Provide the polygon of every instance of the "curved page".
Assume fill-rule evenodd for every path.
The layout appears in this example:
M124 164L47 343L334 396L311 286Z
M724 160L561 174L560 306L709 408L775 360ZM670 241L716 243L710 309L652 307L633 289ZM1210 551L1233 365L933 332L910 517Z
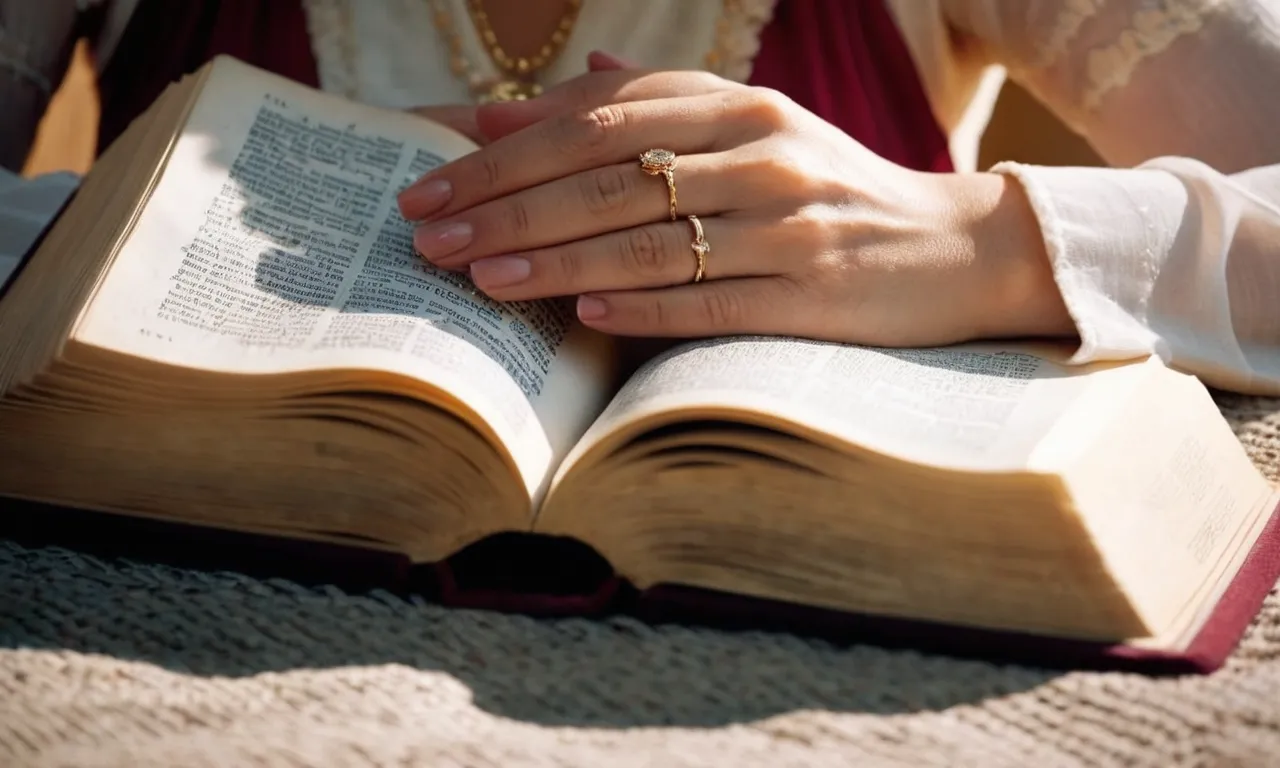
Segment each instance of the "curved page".
M366 369L407 375L445 390L474 410L496 433L517 464L532 498L539 497L553 468L599 412L608 396L610 356L604 339L575 324L568 309L552 303L498 304L475 292L465 276L435 269L412 253L412 225L399 217L395 194L427 170L474 149L464 137L412 116L349 103L228 59L218 59L172 153L158 186L78 325L74 338L79 342L172 365L219 372L265 374L324 369Z
M1063 352L1047 345L1008 347L975 344L939 349L883 349L783 338L741 337L686 343L649 362L628 381L575 450L561 472L596 443L636 422L679 412L721 412L728 407L757 415L765 423L791 424L906 461L968 471L1025 471L1037 447L1091 388L1104 387L1113 393L1141 375L1140 366L1106 368L1062 365Z

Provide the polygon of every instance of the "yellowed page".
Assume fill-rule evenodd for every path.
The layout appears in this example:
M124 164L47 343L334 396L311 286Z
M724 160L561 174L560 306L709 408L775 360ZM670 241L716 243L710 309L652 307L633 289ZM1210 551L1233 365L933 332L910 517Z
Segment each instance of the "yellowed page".
M1216 598L1238 568L1274 509L1273 488L1256 468L1202 385L1192 376L1164 369L1154 363L1129 370L1127 389L1113 388L1106 400L1098 394L1081 403L1080 417L1064 419L1037 454L1033 465L1061 472L1082 519L1108 566L1133 599L1147 623L1161 633L1197 628L1205 617L1205 597Z
M152 198L74 331L78 342L170 364L211 371L262 374L336 368L371 369L411 376L446 390L475 410L505 443L535 500L544 490L551 471L602 408L610 392L608 341L576 324L567 308L547 303L500 305L475 292L464 277L432 268L412 253L412 226L398 215L395 193L425 171L475 148L464 137L411 116L357 105L300 86L229 59L219 59Z
M894 350L777 338L740 337L697 342L680 346L646 365L624 386L575 451L575 457L596 440L636 420L672 410L735 407L794 422L845 441L917 463L972 470L1015 470L1024 468L1037 444L1095 381L1057 362L1064 352L1048 345L1019 349L980 344L944 349Z

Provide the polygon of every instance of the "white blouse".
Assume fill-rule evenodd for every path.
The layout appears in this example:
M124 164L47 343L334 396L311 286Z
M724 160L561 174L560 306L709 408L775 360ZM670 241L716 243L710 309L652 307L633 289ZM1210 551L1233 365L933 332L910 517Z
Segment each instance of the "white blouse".
M992 169L1020 180L1033 202L1062 295L1080 333L1076 363L1155 355L1219 388L1280 395L1280 173L1280 3L1275 0L885 0L902 30L960 170L972 170L981 134L1005 70L1093 144L1114 169L1050 168L1003 163ZM396 108L467 101L467 88L449 71L446 47L425 0L304 0L322 87L365 102ZM648 0L640 4L587 0L565 52L543 75L549 84L583 72L588 51L603 49L652 67L709 68L738 81L746 77L775 0ZM34 61L15 58L24 34L62 45L69 30L32 12L30 0L0 0L0 19L17 19L18 27L0 27L0 66L18 77L0 81L0 103L42 103L55 83ZM453 9L454 29L470 62L480 73L493 73L459 0L443 0ZM109 4L99 52L110 53L135 0L80 0L80 4ZM4 251L5 200L0 197L0 256Z

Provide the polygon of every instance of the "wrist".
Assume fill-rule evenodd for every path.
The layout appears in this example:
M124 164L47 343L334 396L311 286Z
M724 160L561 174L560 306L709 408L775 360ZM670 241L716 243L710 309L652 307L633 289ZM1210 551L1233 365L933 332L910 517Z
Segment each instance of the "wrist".
M976 298L974 325L980 337L991 338L1074 336L1076 329L1055 279L1051 262L1037 217L1025 190L1016 179L1000 173L969 173L940 177L952 206L954 222L971 249Z

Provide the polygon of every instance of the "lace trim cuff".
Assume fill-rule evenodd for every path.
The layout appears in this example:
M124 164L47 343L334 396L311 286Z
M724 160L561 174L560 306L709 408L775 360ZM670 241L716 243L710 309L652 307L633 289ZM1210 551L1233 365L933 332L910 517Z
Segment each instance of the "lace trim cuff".
M1067 0L1057 12L1037 52L1021 70L1025 72L1055 72L1050 78L1071 84L1072 100L1084 111L1097 111L1108 94L1127 85L1144 62L1164 52L1180 38L1200 32L1213 12L1226 4L1226 0Z
M1131 27L1121 32L1111 45L1093 49L1088 53L1087 62L1088 87L1081 96L1086 109L1097 109L1106 94L1127 84L1143 61L1162 53L1180 38L1198 32L1204 26L1206 19L1214 9L1223 4L1223 0L1159 0L1132 14Z

